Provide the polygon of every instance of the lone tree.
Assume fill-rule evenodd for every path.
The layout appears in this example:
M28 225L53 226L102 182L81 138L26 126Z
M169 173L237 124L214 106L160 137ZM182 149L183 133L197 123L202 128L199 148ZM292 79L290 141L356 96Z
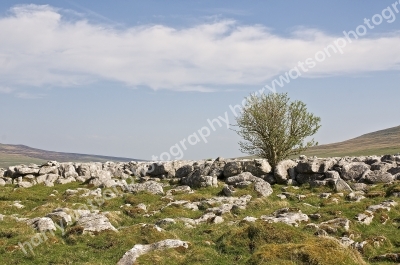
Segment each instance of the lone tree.
M239 143L242 152L268 159L272 167L275 167L278 162L292 155L296 155L310 147L319 144L313 139L305 144L304 141L306 137L314 135L320 127L320 123L321 119L308 112L305 104L300 101L291 102L286 93L271 93L267 95L263 94L261 96L251 95L247 98L247 104L243 110L242 114L236 118L237 124L239 130L235 131L245 140Z

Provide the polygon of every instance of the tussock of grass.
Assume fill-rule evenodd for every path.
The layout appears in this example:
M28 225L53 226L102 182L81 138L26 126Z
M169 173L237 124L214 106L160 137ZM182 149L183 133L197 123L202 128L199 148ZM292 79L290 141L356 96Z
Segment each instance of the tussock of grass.
M359 253L354 250L346 248L340 245L339 242L331 238L321 237L319 238L311 238L307 239L302 243L268 244L263 246L258 250L254 254L249 261L248 264L256 265L267 264L290 264L319 265L339 264L358 265L366 264Z

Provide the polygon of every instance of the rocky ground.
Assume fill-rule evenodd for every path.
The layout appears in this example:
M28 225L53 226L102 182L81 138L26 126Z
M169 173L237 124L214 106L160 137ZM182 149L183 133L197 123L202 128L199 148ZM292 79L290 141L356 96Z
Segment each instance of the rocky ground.
M332 158L324 159L300 157L296 160L282 160L273 171L267 160L236 160L178 161L158 163L137 162L123 163L60 163L51 161L41 165L19 165L0 170L0 264L219 264L400 264L400 156L382 156Z

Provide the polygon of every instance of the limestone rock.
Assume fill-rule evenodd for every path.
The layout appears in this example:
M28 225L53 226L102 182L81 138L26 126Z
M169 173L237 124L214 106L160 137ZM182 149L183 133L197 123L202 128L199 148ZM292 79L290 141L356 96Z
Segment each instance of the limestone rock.
M135 245L132 249L125 253L123 257L118 261L117 265L133 265L138 257L151 251L158 250L162 250L170 248L188 248L189 245L188 242L183 241L179 240L168 239L159 242L147 245L143 245L139 244Z
M370 166L362 162L354 162L343 166L341 172L341 177L345 180L352 181L360 179L363 176L364 172L368 171L370 168Z
M270 184L269 183L262 180L260 180L255 182L254 189L257 193L263 197L267 197L271 195L273 193L273 189L272 189Z
M34 218L27 221L28 225L30 225L39 232L44 232L52 230L55 231L56 229L53 220L47 217L42 217L44 218Z
M230 161L232 162L227 162L224 168L223 174L225 178L228 178L232 176L238 175L243 172L241 163L238 161Z
M41 167L38 173L40 174L38 175L53 174L58 174L58 168L55 166L44 166L42 167Z
M182 184L190 186L192 188L202 188L211 186L213 187L217 187L218 185L218 181L216 176L207 176L201 175L201 174L200 170L195 170L190 174L186 177L182 178L181 182Z
M367 225L371 224L372 220L373 220L374 216L373 212L367 210L363 213L361 213L356 216L355 219L360 223Z
M93 213L89 213L81 216L78 220L76 225L82 227L83 229L83 234L100 232L106 230L117 231L117 229L111 224L106 216L99 214Z
M262 219L268 222L272 222L275 223L280 222L297 227L298 226L300 222L308 222L309 218L306 214L303 214L300 210L296 211L292 211L288 208L282 208L274 213L274 216L261 216L260 219Z
M299 173L324 173L328 171L334 165L336 161L332 159L319 159L315 158L317 159L300 160L296 167L296 171Z
M229 177L224 181L229 185L235 185L241 182L246 181L254 182L261 179L254 176L249 172L244 172L240 174L235 176Z
M296 176L296 180L300 185L308 183L311 183L317 180L323 180L324 176L323 174L314 173L310 174L305 173L301 173Z
M278 184L287 184L288 179L293 179L294 181L296 173L295 170L297 163L292 160L283 160L277 164L274 171L274 175L276 180Z
M185 165L181 167L176 171L175 177L179 178L183 178L188 176L189 174L193 172L194 169L192 165Z
M17 167L16 173L20 175L27 175L31 174L36 175L39 173L39 167L19 167L18 169Z
M141 192L142 191L146 191L153 194L157 194L161 195L164 194L164 193L162 185L154 181L147 181L147 182L135 184L131 184L126 186L125 188L129 191L135 193Z
M391 182L395 180L395 177L391 174L387 172L379 171L367 171L363 174L362 179L362 181L369 184L383 183L387 183Z
M57 223L59 225L64 227L72 223L72 218L69 214L65 212L66 210L67 209L60 208L56 209L51 213L50 213L45 216L53 220L53 222Z

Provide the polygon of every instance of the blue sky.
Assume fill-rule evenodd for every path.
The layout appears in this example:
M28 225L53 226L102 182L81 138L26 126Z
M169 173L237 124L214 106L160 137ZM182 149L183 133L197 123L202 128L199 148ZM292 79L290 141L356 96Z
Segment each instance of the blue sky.
M118 156L147 159L171 158L192 159L241 156L237 142L241 139L226 125L235 124L234 115L230 107L241 103L243 98L263 88L268 92L274 81L283 76L290 81L275 86L276 92L287 92L291 99L304 101L310 110L322 118L322 129L313 137L321 144L342 141L365 133L399 125L397 116L400 94L398 86L400 79L400 3L395 1L140 1L3 1L0 6L0 143L21 144L48 150ZM299 63L309 59L316 64L300 68ZM357 41L351 33L347 40L343 32L356 31Z

